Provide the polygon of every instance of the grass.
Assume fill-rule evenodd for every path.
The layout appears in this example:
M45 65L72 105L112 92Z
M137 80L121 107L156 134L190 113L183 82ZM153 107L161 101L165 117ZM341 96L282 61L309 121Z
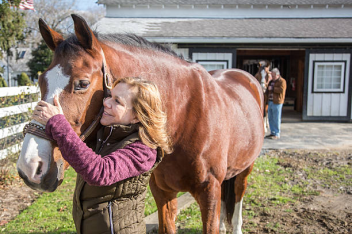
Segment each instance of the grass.
M284 166L289 164L288 158L280 158L266 155L261 157L256 160L253 171L248 179L248 187L244 198L243 207L243 218L244 222L243 229L244 233L256 233L257 223L251 220L258 218L261 213L270 215L277 209L281 209L288 214L294 213L294 205L309 196L320 194L316 190L312 189L312 185L319 181L321 185L334 187L347 186L351 186L352 169L348 166L338 166L330 168L311 165L301 165L300 171L294 168L296 167ZM61 233L75 233L74 227L71 215L73 187L74 189L75 172L70 168L66 173L66 179L59 189L53 193L45 193L31 206L23 212L14 220L7 224L4 229L0 229L0 233ZM180 212L176 224L178 228L178 233L189 233L191 234L202 233L202 229L201 214L198 206L195 202L187 209ZM148 187L146 202L145 214L148 215L156 211L156 204ZM266 228L274 233L281 233L284 223L269 223Z
M65 179L59 188L54 193L43 193L36 201L13 220L8 223L5 227L0 227L0 233L13 234L41 233L60 234L64 233L68 234L72 233L76 233L72 217L72 197L74 192L76 173L71 167L65 173ZM157 208L149 187L148 185L148 191L146 196L145 215L147 216L157 210ZM183 194L179 192L179 196Z
M60 187L53 193L43 193L36 201L13 220L6 225L0 232L9 234L16 233L20 234L29 233L47 233L58 234L65 233L67 234L72 233L76 233L75 230L71 212L72 206L72 199L75 183L76 172L71 168L65 172L65 179Z
M301 174L291 167L286 167L282 166L285 162L286 158L279 158L266 155L261 157L256 160L253 171L248 179L248 187L244 197L243 208L243 218L244 222L243 229L244 233L257 233L257 223L250 221L259 216L258 211L269 215L279 207L283 207L283 211L289 214L293 212L292 207L302 199L311 195L319 195L319 193L310 187L317 181L324 185L336 186L351 186L352 168L347 166L337 166L332 169L317 167L308 165L302 169L305 175ZM177 223L178 231L177 233L201 233L202 228L201 215L198 205L195 203L187 209L181 212L178 216ZM276 223L269 223L266 228L274 233L281 233L281 229L284 224ZM302 176L306 176L309 180L302 179ZM296 180L297 184L291 183Z
M62 185L53 193L45 193L35 202L12 221L7 224L4 229L0 230L4 233L50 233L55 234L68 233L75 233L75 229L73 224L71 211L73 190L75 185L75 172L71 167L65 174L65 179ZM301 186L291 186L287 185L286 180L293 170L281 168L278 164L278 159L266 156L260 158L256 161L255 168L249 178L249 184L248 191L244 199L244 217L255 217L256 213L248 207L261 207L267 205L263 203L269 203L279 205L295 202L296 198L284 195L290 191L297 195L304 194L305 188ZM201 233L202 228L201 215L198 205L194 202L188 209L181 211L178 217L177 226L184 227L177 233ZM146 203L145 214L149 215L157 210L154 200L148 186L148 192L146 198ZM180 192L178 196L183 195Z

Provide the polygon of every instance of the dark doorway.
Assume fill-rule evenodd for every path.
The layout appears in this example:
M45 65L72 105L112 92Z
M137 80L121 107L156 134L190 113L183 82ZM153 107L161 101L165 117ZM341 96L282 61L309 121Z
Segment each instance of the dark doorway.
M237 49L237 68L244 70L254 75L258 72L258 62L264 60L271 62L271 69L275 67L279 69L282 77L286 80L287 86L285 101L283 109L283 116L282 121L285 122L300 121L302 118L303 94L304 67L305 51L303 50L245 50Z

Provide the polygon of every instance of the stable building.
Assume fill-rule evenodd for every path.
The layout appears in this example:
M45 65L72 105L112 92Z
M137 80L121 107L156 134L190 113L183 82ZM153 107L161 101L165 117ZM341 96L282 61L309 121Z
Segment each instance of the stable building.
M106 16L95 25L96 29L99 33L134 33L151 41L171 45L174 50L189 59L202 65L208 70L234 68L243 69L254 75L258 70L257 65L259 61L264 60L270 61L272 68L277 67L287 82L286 100L284 106L284 115L291 115L306 121L339 121L352 122L351 93L352 89L351 72L352 34L352 0L269 0L265 1L251 0L110 0L98 0L98 4L104 4L106 8Z

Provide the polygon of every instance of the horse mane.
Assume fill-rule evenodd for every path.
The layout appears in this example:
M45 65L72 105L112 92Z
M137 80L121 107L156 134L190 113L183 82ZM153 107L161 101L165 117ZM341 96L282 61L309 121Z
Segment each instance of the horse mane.
M155 42L151 42L142 37L138 36L134 34L99 34L95 31L94 34L98 40L112 42L135 47L153 50L160 51L179 58L184 59L182 55L179 55L168 46L165 46ZM84 50L81 46L77 38L73 33L68 38L59 45L56 50L57 53L62 53L64 54L71 53L75 54L76 52Z
M155 42L151 42L142 37L138 36L135 34L130 33L124 34L117 33L113 34L101 34L101 35L95 32L94 31L95 36L100 40L105 40L111 42L119 43L125 45L137 47L147 49L153 50L160 51L179 58L184 59L182 55L179 55L168 46L165 46Z

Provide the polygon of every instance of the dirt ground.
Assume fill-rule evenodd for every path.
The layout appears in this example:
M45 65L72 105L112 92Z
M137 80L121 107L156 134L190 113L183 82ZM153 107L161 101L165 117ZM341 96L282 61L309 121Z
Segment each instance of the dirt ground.
M310 189L317 192L316 194L304 196L300 201L293 204L289 204L273 209L266 209L266 207L261 207L253 211L258 215L249 221L245 217L243 227L246 228L250 223L256 225L255 232L251 227L250 233L338 233L352 233L352 183L342 186L338 183L324 184L320 181L312 181L312 179L307 177L303 169L307 166L316 168L317 169L332 168L339 166L345 166L352 167L352 148L343 149L317 150L270 151L270 155L273 155L285 160L279 160L280 165L284 167L291 167L299 176L289 182L293 184L301 182L298 180L305 180L309 181ZM7 222L15 217L35 200L41 194L26 186L18 177L14 176L11 184L5 184L0 182L0 226L5 225ZM6 162L0 160L0 171L6 166ZM345 179L352 181L352 175L347 175Z
M346 148L344 149L314 150L270 151L269 155L278 157L280 165L286 168L289 167L293 169L296 179L289 178L289 184L297 184L303 181L308 182L307 185L314 194L302 196L302 199L295 203L282 206L263 207L257 208L253 212L259 215L250 220L244 219L244 229L247 225L256 226L256 228L250 228L250 233L314 233L318 234L322 233L327 234L334 233L352 233L352 174L345 175L344 181L350 181L342 185L338 180L334 180L337 176L332 176L325 180L318 176L313 178L308 176L304 169L307 167L312 168L316 171L327 169L333 169L342 166L347 166L351 172L352 164L352 149Z
M0 160L0 226L4 225L19 214L23 210L30 205L31 205L40 194L40 192L33 190L24 184L21 178L17 175L15 163L16 159L12 158Z

